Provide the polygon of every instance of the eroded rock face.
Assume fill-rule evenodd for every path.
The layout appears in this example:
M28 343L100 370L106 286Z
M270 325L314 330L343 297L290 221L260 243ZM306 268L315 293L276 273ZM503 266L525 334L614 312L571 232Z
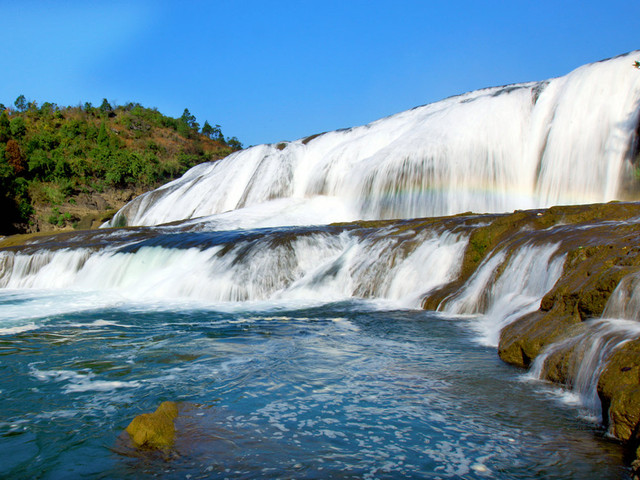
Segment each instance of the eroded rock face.
M640 441L640 338L629 342L617 349L609 360L607 365L599 379L598 386L598 395L601 399L603 410L603 419L608 427L609 433L624 441L630 441L637 445Z
M562 275L552 290L544 296L538 311L522 317L509 325L502 330L499 347L499 355L505 362L526 368L540 353L544 347L557 341L569 333L572 326L589 319L600 317L612 293L623 278L640 271L640 251L630 248L626 242L637 241L640 236L640 225L634 239L629 239L629 235L610 235L609 244L577 248L570 246ZM605 237L599 241L608 241Z
M553 343L564 336L574 326L580 322L579 317L572 312L563 311L562 307L546 312L539 310L524 316L505 327L501 332L498 353L501 359L506 362L524 368L528 368L536 357L540 354L544 347Z
M152 449L163 449L173 446L175 435L174 419L178 416L178 405L174 402L164 401L157 409L154 413L148 413L139 415L133 419L126 429L133 443L137 448Z

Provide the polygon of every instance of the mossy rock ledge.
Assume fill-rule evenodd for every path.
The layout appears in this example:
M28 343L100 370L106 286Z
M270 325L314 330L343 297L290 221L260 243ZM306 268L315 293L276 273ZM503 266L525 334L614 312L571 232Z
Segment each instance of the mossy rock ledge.
M628 275L640 272L640 252L636 247L632 248L624 243L625 235L620 242L613 233L610 244L568 250L562 275L554 287L543 297L539 310L524 316L504 328L501 333L499 345L499 355L505 362L525 368L529 367L532 362L545 347L572 333L572 327L586 320L601 317L607 301L621 280ZM640 225L637 234L640 236Z
M627 443L635 454L636 459L633 463L635 478L640 478L640 338L628 342L614 352L601 375L598 382L598 395L602 404L603 419L608 428L609 433Z
M602 204L553 207L545 210L517 211L512 214L476 216L479 221L471 220L459 229L468 231L469 241L458 278L430 293L423 301L424 309L446 309L449 299L454 298L484 260L500 251L504 253L507 260L522 248L532 244L557 244L554 258L564 257L562 274L554 286L544 296L538 310L524 315L501 330L498 352L502 361L527 369L548 345L554 344L554 350L545 359L543 378L572 388L582 353L571 340L576 334L588 331L585 321L601 318L607 302L618 285L625 277L640 274L640 224L636 219L640 217L640 203L612 203ZM599 379L598 391L602 404L604 422L610 433L625 443L638 458L632 465L640 479L640 358L640 339L628 343L615 352ZM495 280L503 273L497 270Z
M173 445L175 438L175 431L174 420L178 415L178 407L176 403L171 401L165 401L152 413L147 413L136 416L126 428L126 431L129 435L135 447L142 449L165 449L169 448Z

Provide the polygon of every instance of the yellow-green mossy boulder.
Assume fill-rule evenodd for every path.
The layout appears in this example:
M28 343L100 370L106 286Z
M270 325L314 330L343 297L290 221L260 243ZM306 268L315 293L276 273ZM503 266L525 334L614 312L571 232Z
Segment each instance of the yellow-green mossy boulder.
M603 419L612 435L624 441L639 442L640 440L640 338L628 342L614 352L606 367L600 376L598 384L598 394L602 403Z
M636 459L632 462L633 479L640 479L640 342L640 338L628 342L614 352L606 367L600 376L598 384L598 394L601 401L603 419L608 428L609 433L623 441L634 451Z
M175 433L174 419L178 416L178 405L174 402L164 401L157 409L154 413L147 413L136 416L127 427L126 431L129 435L133 443L137 448L156 449L163 449L171 447L174 443Z

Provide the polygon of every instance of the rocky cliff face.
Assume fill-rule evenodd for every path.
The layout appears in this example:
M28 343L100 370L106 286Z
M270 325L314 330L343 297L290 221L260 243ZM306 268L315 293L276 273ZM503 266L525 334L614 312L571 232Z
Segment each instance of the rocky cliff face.
M587 398L593 397L594 409L601 409L602 419L610 434L627 443L634 454L640 443L640 330L638 300L634 293L640 271L640 205L633 203L611 203L607 204L561 207L484 217L484 224L472 226L460 276L449 284L430 294L424 301L425 308L455 311L456 299L464 289L468 289L475 275L500 255L502 260L493 263L492 288L504 273L507 263L526 245L555 244L554 258L563 259L561 274L551 289L545 293L536 309L513 316L500 331L498 348L499 356L506 362L524 368L535 368L540 378L577 390ZM479 312L489 313L490 307L486 302L475 307ZM640 462L636 461L633 466L640 469Z

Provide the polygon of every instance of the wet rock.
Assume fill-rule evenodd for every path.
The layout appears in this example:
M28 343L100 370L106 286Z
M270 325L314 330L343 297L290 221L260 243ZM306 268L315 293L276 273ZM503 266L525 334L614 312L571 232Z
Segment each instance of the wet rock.
M625 344L613 353L606 367L600 376L598 384L598 394L602 403L603 419L610 434L624 441L631 441L636 447L640 440L640 339L636 339Z
M639 450L636 454L636 460L632 462L631 466L632 470L632 479L635 480L640 480L640 448Z
M574 326L580 322L580 318L573 312L562 311L562 306L547 312L539 310L524 316L508 325L501 331L498 352L501 359L507 363L524 368L528 368L534 360L546 346L555 342L566 335Z
M551 352L547 353L544 363L541 375L543 379L569 387L573 387L580 365L584 358L585 351L579 344L572 342L560 342L559 346L555 345Z
M628 241L637 241L640 230L636 227L637 232L627 232L627 236L614 233L597 232L598 236L581 239L585 242L597 242L601 244L583 247L575 245L571 239L559 248L566 250L567 256L562 275L552 290L542 298L540 309L513 322L502 330L499 347L499 355L506 362L522 367L528 367L545 346L555 342L569 333L572 326L583 321L601 316L610 297L616 287L624 277L640 271L640 252L628 248Z
M501 360L527 369L547 346L555 345L547 354L542 372L543 378L570 387L574 385L584 353L584 345L567 340L584 326L584 321L601 317L612 294L623 279L640 273L640 224L629 220L640 215L640 204L611 204L556 207L540 211L518 212L505 216L485 216L485 225L470 227L470 239L459 277L431 294L423 302L424 308L439 309L459 291L482 262L499 251L504 252L507 258L528 242L558 243L558 254L565 255L563 273L552 289L544 296L538 310L525 315L506 326L501 332L498 352ZM599 380L598 393L602 403L603 417L610 434L622 440L632 452L638 449L633 467L636 476L640 478L640 367L640 338L614 352ZM502 272L496 271L494 282Z
M126 429L133 443L137 448L152 449L164 449L172 446L175 438L175 431L174 420L178 415L178 408L176 402L164 401L157 409L154 413L148 413L139 415L133 419Z

